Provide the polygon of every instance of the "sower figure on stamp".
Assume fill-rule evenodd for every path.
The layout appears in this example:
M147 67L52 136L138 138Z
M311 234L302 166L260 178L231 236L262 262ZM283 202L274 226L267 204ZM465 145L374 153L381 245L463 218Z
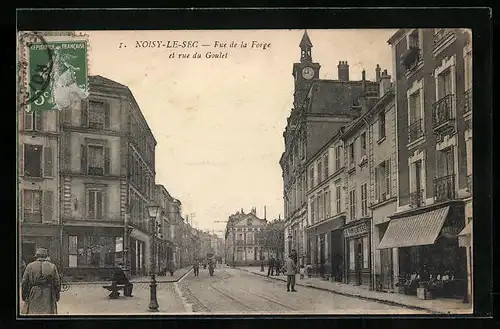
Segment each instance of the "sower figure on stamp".
M294 260L294 254L290 254L285 262L285 266L287 278L287 289L288 293L290 290L290 286L292 292L296 292L295 287L296 266L296 264Z
M37 259L27 265L22 280L22 298L26 305L26 314L57 314L57 303L60 298L60 279L58 271L54 264L47 260L48 256L47 249L41 248L37 248L35 258Z

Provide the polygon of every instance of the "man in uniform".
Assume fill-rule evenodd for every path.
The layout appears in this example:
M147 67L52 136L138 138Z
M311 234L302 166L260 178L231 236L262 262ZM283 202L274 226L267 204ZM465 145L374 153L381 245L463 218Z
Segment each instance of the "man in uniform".
M57 303L60 298L60 279L58 271L55 265L48 260L48 254L47 249L41 248L37 248L35 258L37 259L27 265L22 280L22 298L26 305L26 314L57 314Z

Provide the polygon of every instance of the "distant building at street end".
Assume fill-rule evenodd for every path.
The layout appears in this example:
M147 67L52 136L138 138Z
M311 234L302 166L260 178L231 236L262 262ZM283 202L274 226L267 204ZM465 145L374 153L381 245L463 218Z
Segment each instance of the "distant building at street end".
M229 216L226 228L225 240L226 252L226 261L229 265L242 266L248 266L260 264L261 246L260 246L256 237L256 233L262 230L267 224L267 220L258 217L256 213L256 208L254 208L248 213L244 213L244 210L242 209L234 214Z

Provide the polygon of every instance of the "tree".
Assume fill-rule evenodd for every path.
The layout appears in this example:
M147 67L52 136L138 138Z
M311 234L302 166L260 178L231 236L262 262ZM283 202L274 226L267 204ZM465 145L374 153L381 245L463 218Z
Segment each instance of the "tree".
M273 221L268 223L262 230L257 232L256 236L258 242L262 249L269 251L274 251L278 255L284 252L284 221L280 219L276 219Z

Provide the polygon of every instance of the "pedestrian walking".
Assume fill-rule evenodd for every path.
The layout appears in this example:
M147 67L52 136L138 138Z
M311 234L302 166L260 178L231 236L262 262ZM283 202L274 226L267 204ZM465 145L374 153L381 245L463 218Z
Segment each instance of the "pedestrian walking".
M293 254L290 254L285 262L285 267L287 278L287 292L296 292L295 287L296 266L296 264L293 258ZM290 289L291 286L291 291Z
M277 257L274 262L275 270L276 268L275 273L276 274L274 275L279 276L281 271L282 271L281 262L279 258Z
M168 265L171 278L174 274L174 265L172 260L171 260L167 263L170 265Z
M199 261L197 260L195 260L193 266L194 276L199 276Z
M25 314L57 314L57 303L60 298L60 277L56 266L48 260L48 250L43 248L37 248L35 256L36 260L28 264L23 275L21 292L23 301L25 302Z
M305 269L304 265L300 265L300 269L299 271L300 275L300 279L304 279L305 273Z
M274 257L271 256L269 259L268 264L268 272L267 276L273 276L274 267L275 263L275 261Z

